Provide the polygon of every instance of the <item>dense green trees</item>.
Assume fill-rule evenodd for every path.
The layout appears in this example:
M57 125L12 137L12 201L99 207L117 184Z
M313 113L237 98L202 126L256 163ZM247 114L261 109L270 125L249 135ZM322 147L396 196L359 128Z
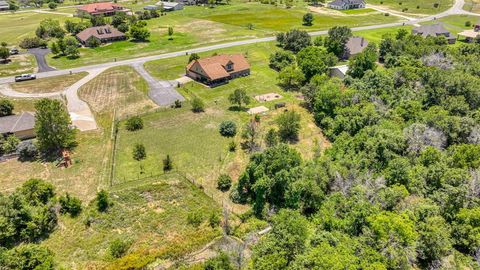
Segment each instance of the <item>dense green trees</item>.
M480 45L464 44L450 48L441 38L423 38L400 31L395 35L385 36L380 43L378 53L373 45L351 60L349 75L342 81L302 68L301 51L295 56L298 67L290 66L290 70L299 69L307 78L301 88L305 98L305 104L332 145L313 160L301 160L297 152L285 145L271 145L262 152L254 154L232 193L238 202L251 203L256 216L272 220L272 231L255 246L252 264L257 269L476 269L480 238L480 170L480 118L478 112L480 93L475 85L480 85L479 77ZM297 242L298 232L289 231L273 240L275 228L283 226L273 221L280 216L287 220L284 208L308 219L304 225L307 230ZM351 35L347 29L337 28L325 40L326 50L341 56L343 43ZM283 241L302 244L282 250ZM308 47L302 50L310 55L323 49L314 50ZM385 69L375 69L377 60L384 63ZM295 250L295 254L290 256L289 250Z
M279 45L280 46L286 50L288 50L296 53L305 48L311 45L311 38L306 31L298 30L296 28L285 33L279 33L276 38Z

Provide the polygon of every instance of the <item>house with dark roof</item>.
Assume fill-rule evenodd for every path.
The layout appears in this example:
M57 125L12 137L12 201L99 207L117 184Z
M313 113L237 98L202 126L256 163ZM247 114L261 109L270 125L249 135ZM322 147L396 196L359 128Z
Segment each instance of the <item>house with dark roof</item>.
M10 6L8 2L6 1L0 0L0 11L2 11L9 10L10 8Z
M35 133L34 129L35 125L35 117L33 113L29 112L22 112L24 113L8 116L0 117L0 135L7 136L12 134L16 136L20 139L27 139L35 137Z
M126 39L126 35L115 28L109 25L103 26L91 27L82 31L76 35L77 38L82 45L87 46L92 43L92 39L96 39L100 43L105 43L117 41Z
M356 36L358 37L350 37L345 46L345 51L343 57L343 59L347 59L364 51L368 45L369 43L365 38Z
M328 3L327 6L332 9L339 10L347 10L354 9L365 8L366 4L367 3L363 0L335 0L333 1Z
M116 14L114 13L121 12L125 12L123 13L129 12L129 10L120 5L114 3L108 2L102 2L98 3L93 3L85 5L77 9L77 16L81 17L96 16L100 15L105 16L112 16Z
M212 56L212 57L195 60L188 64L186 68L186 72L187 76L197 81L213 86L219 85L227 82L232 79L250 75L250 65L243 54L231 54L233 55L221 54L223 55Z
M425 38L430 36L433 37L438 37L443 36L447 39L449 44L451 44L455 43L456 39L456 37L449 32L441 23L435 23L437 24L425 25L424 25L416 27L412 30L412 34L419 35Z

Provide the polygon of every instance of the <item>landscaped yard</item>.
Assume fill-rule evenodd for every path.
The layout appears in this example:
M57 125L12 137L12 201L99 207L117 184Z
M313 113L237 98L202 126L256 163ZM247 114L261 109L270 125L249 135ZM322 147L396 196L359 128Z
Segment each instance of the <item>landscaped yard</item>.
M59 92L64 90L87 75L87 72L81 72L70 75L52 77L46 78L42 78L34 80L14 83L10 84L13 90L20 92L27 93L46 93Z
M404 11L405 15L414 14L436 14L446 10L451 7L454 1L452 0L425 0L421 1L415 0L371 0L366 2L369 4L376 5L383 8L391 9L397 11ZM438 7L435 7L435 4L438 4Z
M36 71L36 62L34 56L27 54L22 54L20 55L16 55L10 56L11 62L6 64L0 63L0 77L10 76L22 74L27 73L31 73ZM0 39L1 41L1 36Z
M63 269L135 269L130 267L136 266L136 269L142 269L145 265L159 259L175 259L200 248L221 234L219 227L211 228L207 220L211 213L221 213L218 205L198 188L175 174L165 178L157 179L154 184L139 186L117 191L112 191L109 196L113 203L106 213L98 213L95 208L95 203L85 208L80 216L75 218L64 216L60 218L58 228L42 244L52 250L55 254L55 259ZM127 255L119 259L113 258L109 252L109 246L111 242L118 239L130 243ZM197 228L187 223L187 215L194 212L199 213L202 219L202 224ZM88 218L92 221L90 226L86 226L85 222ZM88 206L86 201L83 206Z

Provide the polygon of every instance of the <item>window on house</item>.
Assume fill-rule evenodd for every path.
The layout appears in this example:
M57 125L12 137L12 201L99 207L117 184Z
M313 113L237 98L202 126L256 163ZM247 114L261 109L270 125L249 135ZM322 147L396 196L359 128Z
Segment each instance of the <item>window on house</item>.
M229 71L233 70L233 63L229 63L229 65L228 63L226 67L227 71Z

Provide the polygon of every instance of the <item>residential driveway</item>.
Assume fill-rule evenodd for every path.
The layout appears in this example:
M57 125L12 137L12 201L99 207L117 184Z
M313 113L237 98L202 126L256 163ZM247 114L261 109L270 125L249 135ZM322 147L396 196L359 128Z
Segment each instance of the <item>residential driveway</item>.
M67 101L67 108L73 125L81 131L88 131L97 129L97 125L94 116L87 103L79 98L78 93L79 88L94 78L107 68L100 68L89 71L88 75L64 90L60 92L36 94L23 93L15 91L7 84L0 85L0 94L7 96L19 98L50 98L64 95Z
M144 68L142 63L132 65L137 72L145 79L149 86L149 90L148 95L157 105L162 106L168 106L173 104L176 100L185 101L184 97L174 88L178 85L178 82L174 80L172 81L159 81L152 77Z
M38 73L52 71L54 71L57 70L49 66L48 65L44 56L51 52L50 49L32 48L34 49L28 49L28 53L34 55L37 63L38 69Z

